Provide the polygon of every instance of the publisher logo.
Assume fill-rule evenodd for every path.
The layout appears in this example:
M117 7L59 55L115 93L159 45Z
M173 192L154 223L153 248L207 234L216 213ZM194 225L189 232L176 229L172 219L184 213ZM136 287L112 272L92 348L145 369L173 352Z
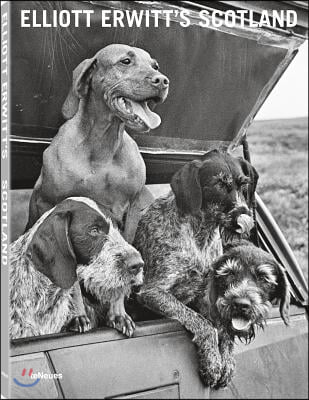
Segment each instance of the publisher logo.
M27 375L27 369L23 368L21 375L23 377L18 379L16 378L12 378L15 383L15 384L21 387L32 387L38 384L41 379L45 380L54 379L62 379L62 374L56 374L40 372L34 373L32 368L29 369L29 373ZM28 381L29 383L26 383L25 382L25 376L26 378L26 382ZM29 379L32 380L29 382Z
M36 385L40 380L40 378L37 378L35 381L28 384L26 384L22 382L20 382L17 378L13 378L13 380L18 386L25 387L31 387ZM26 371L28 371L24 368L21 374L22 378L23 377L26 375ZM32 377L33 369L31 368L28 375L30 378Z

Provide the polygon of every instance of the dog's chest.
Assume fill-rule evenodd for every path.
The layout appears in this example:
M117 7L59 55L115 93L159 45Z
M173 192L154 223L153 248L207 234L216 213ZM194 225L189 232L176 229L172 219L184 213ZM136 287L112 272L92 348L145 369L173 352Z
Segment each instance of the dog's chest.
M192 227L188 224L184 224L181 228L181 234L180 247L181 251L186 258L190 257L195 266L202 272L207 271L210 265L218 256L222 254L222 244L218 228L215 229L213 233L206 237L204 243L199 243L193 231Z
M61 328L67 323L71 313L72 305L72 296L71 289L66 290L55 287L55 285L51 285L51 289L45 293L45 299L41 297L43 304L38 304L35 313L35 319L38 325L40 330L40 334L44 334L53 332L55 333L60 332Z
M126 165L111 160L103 164L90 163L85 166L85 173L80 178L76 185L82 188L92 188L91 193L96 193L98 197L103 195L102 190L107 191L104 195L113 199L115 198L121 200L121 196L130 201L141 189L145 182L144 165L136 165L136 163L129 163Z
M180 257L177 263L177 272L173 269L169 277L169 289L177 299L181 301L185 304L188 304L196 299L205 289L205 274L209 269L211 264L215 258L222 254L222 246L219 232L216 230L210 238L204 242L203 246L197 241L190 225L189 224L185 224L181 227L177 253Z
M22 337L52 333L58 333L65 324L70 314L72 307L72 296L71 289L65 290L59 288L51 283L49 279L39 272L27 261L17 263L13 260L12 267L10 274L10 285L11 289L10 293L11 331L12 337ZM12 247L13 251L17 250Z
M45 162L45 177L48 182L45 186L47 192L53 191L49 195L52 200L56 197L56 203L69 196L83 196L90 197L98 203L110 208L116 218L122 219L123 215L131 202L142 189L145 183L146 177L145 165L143 160L133 139L126 137L122 146L114 155L108 154L101 159L95 158L79 149L75 149L70 154L66 153L66 156L59 154L60 162L56 165L52 161L54 157L50 157L47 152Z

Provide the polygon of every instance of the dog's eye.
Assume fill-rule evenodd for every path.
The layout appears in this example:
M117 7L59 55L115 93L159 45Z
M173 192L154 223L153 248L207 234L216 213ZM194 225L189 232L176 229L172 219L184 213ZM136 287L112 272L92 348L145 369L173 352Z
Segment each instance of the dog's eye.
M103 229L99 228L101 227L95 226L93 227L89 230L89 234L92 236L97 236L103 233Z
M272 286L276 286L277 284L275 277L262 274L261 273L258 277L259 280L265 284L271 285Z
M159 70L159 65L158 64L154 64L153 67L154 70Z
M224 190L228 192L232 192L231 191L233 187L232 184L228 182L218 181L217 185L218 185L219 188Z
M233 276L235 275L235 272L231 269L227 269L223 268L223 269L217 271L216 273L216 277L218 278L224 276L222 277Z
M264 277L264 281L269 284L275 286L277 286L277 282L276 282L275 278L269 277Z
M125 65L129 65L131 63L131 59L130 58L126 58L122 60L121 59L121 63Z
M218 187L222 189L225 188L226 188L225 182L224 184L222 181L218 181L217 184Z

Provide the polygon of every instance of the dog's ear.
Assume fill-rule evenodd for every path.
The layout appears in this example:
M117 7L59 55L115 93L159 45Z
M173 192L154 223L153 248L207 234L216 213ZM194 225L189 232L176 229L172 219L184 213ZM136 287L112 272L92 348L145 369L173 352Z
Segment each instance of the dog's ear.
M290 298L290 286L284 270L282 266L277 263L276 262L278 280L278 284L276 292L276 296L280 301L280 313L281 317L286 325L289 325L289 320Z
M73 73L72 86L66 99L63 105L62 110L63 116L67 119L71 119L75 115L78 110L79 104L80 99L86 96L88 92L89 86L91 79L92 73L97 61L95 57L90 59L86 59L79 64L74 70Z
M28 248L27 254L31 259L35 268L49 278L56 285L64 289L71 287L77 279L76 270L77 263L69 236L69 227L72 215L70 211L60 211L62 212L53 213L47 217L43 223L39 226L32 239Z
M247 198L246 200L249 208L251 208L254 197L254 195L256 188L259 176L256 170L250 163L243 159L243 158L239 157L238 159L240 163L243 172L245 176L249 177L251 182L249 186L247 194Z
M195 160L184 165L181 169L176 172L172 178L171 183L171 187L175 195L176 201L177 206L183 214L196 214L200 210L202 203L202 193L199 176L199 170L202 164L199 160Z

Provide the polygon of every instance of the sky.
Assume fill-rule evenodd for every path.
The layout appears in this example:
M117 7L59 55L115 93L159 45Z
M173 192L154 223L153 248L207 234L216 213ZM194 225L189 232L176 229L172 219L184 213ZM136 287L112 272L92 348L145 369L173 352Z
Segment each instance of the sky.
M281 78L259 111L255 118L256 120L271 119L302 117L308 116L308 42L306 41L300 48L298 53Z

